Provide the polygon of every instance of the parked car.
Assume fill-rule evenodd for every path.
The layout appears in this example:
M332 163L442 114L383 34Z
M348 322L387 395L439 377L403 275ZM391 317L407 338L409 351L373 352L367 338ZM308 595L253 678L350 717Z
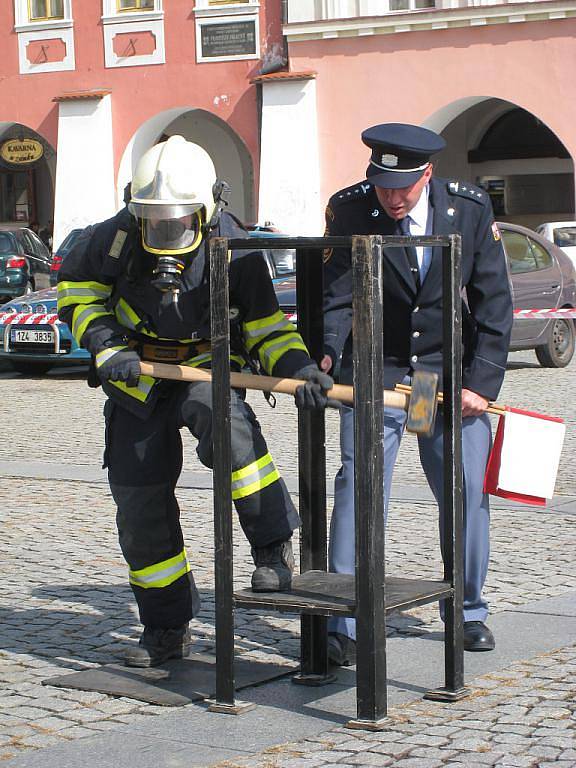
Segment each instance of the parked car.
M507 259L514 310L576 308L576 272L570 259L559 247L527 228L507 223L497 223L501 232ZM510 351L534 349L538 360L544 367L566 367L574 356L576 334L574 320L568 318L554 319L533 318L525 319L514 317ZM286 315L296 321L296 285L293 277L276 283L275 287L280 305Z
M84 231L81 227L71 230L53 254L50 270L50 286L56 286L58 278L58 272L64 259L72 249L79 236Z
M11 298L29 293L49 286L49 278L51 259L49 250L36 234L30 228L0 228L0 301L5 301Z
M562 249L570 258L576 268L576 221L559 221L543 223L536 228L536 232Z
M259 225L248 225L249 235L252 237L270 239L271 243L271 247L262 251L272 277L274 281L289 275L295 274L296 266L296 254L295 249L280 249L272 247L274 238L283 237L287 236L272 228Z
M91 355L84 349L78 346L67 326L57 319L56 288L48 288L13 300L0 307L0 361L8 361L12 368L19 373L30 375L42 375L55 366L78 365L88 365Z
M526 309L555 309L576 307L576 271L573 263L563 250L542 236L524 227L507 223L499 223L507 258L515 310ZM574 356L576 338L574 320L568 318L554 319L535 318L525 319L515 317L513 326L510 350L534 349L538 360L545 367L566 367Z

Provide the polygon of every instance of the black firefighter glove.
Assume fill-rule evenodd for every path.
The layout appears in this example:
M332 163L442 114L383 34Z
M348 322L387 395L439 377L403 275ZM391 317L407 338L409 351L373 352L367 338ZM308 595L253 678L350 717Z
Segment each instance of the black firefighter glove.
M140 357L135 351L124 348L106 348L96 355L96 370L99 377L102 381L125 382L128 387L135 387L138 385L140 373Z
M339 402L328 398L327 393L334 385L332 377L321 371L315 364L311 364L301 369L294 374L294 378L299 379L304 379L306 383L296 388L295 395L295 402L297 407L308 410L317 409L321 410L329 406L338 406Z

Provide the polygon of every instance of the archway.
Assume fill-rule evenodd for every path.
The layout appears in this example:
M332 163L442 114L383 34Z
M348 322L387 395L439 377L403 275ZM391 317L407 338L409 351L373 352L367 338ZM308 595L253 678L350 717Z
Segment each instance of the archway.
M437 175L467 179L485 188L491 196L497 219L535 227L544 221L574 219L574 163L564 144L539 117L511 102L487 97L476 97L455 102L440 109L426 121L425 125L441 133L449 145L439 157L436 166Z
M42 233L52 233L54 209L54 184L56 168L56 151L45 138L32 129L22 124L10 122L0 122L0 223L21 226L30 226Z
M236 133L223 120L204 110L187 107L181 107L162 112L147 121L136 131L125 150L120 163L117 184L117 195L120 202L123 198L124 188L131 178L135 165L145 151L163 137L179 134L203 147L210 155L214 163L218 177L228 182L232 189L230 207L237 216L247 222L254 221L255 214L253 166L251 157L245 145Z

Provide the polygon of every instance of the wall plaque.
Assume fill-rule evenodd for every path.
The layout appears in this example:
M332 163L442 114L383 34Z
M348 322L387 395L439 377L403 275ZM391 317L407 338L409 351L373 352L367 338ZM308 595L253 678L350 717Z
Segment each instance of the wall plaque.
M256 24L254 20L238 20L213 24L202 24L200 32L201 56L202 60L235 56L240 57L257 55L257 45Z

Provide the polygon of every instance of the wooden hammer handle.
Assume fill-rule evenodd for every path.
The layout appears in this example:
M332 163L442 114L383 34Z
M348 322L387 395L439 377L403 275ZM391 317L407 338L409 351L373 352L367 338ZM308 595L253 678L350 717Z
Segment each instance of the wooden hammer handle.
M487 407L486 412L498 415L502 415L506 413L506 407L502 405L493 402ZM395 390L396 391L404 393L410 395L412 389L410 385L402 384L397 384ZM439 392L437 396L439 404L443 404L443 393Z
M232 387L293 395L298 387L307 382L298 379L273 377L231 372L230 381ZM141 373L155 378L194 382L199 381L210 382L212 378L211 372L203 369L173 364L140 362ZM328 398L353 406L354 391L352 386L335 384L327 393ZM384 390L384 405L407 410L409 403L409 393Z

